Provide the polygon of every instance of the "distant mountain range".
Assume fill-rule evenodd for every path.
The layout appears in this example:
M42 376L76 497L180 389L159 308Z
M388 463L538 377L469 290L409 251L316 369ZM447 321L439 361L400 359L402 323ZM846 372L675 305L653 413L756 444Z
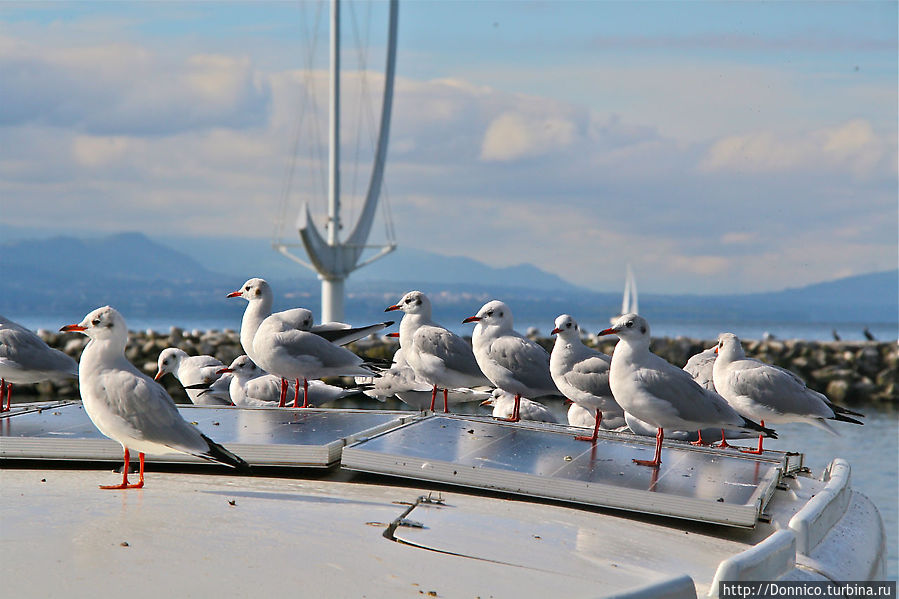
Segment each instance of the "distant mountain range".
M276 290L276 310L303 304L317 310L320 289L316 278L258 242L235 240L171 239L162 244L139 233L125 233L90 239L62 236L33 239L5 235L0 244L0 313L14 319L16 315L81 314L107 302L135 316L174 314L207 318L232 318L243 310L242 303L223 301L226 293L237 288L249 275L266 277ZM546 320L546 314L573 313L583 321L602 322L619 311L620 293L599 293L584 289L528 264L496 269L473 259L400 249L389 260L368 266L348 280L347 317L358 321L383 319L383 307L395 302L401 293L416 287L429 294L447 318L463 318L491 298L514 298L516 321ZM895 323L899 312L899 270L856 276L778 292L727 296L701 296L646 294L640 296L641 313L653 318L695 322L713 319L733 319L747 321L840 322Z

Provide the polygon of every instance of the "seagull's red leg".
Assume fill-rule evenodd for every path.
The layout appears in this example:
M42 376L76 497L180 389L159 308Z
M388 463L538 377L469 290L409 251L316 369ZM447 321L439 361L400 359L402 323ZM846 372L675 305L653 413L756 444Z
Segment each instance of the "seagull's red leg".
M295 379L295 386L294 403L293 407L296 408L300 407L298 399L299 399L299 390L300 388L299 383L299 379ZM304 401L305 403L305 398Z
M7 383L6 398L6 406L5 411L10 411L11 407L11 398L13 387L13 383Z
M657 468L661 465L661 448L664 437L664 433L662 428L658 428L656 445L654 459L652 460L641 460L633 459L633 462L639 465L647 466Z
M434 384L432 392L432 397L430 405L430 411L434 411L436 399L437 391L437 386L438 385Z
M721 441L716 444L712 444L713 447L720 448L735 448L726 442L725 431L724 429L721 429Z
M445 387L443 390L444 406L444 413L449 413L448 406L448 391Z
M305 377L303 381L304 401L302 407L305 408L309 407L308 398L308 381Z
M592 436L576 436L574 440L579 440L583 441L594 442L596 441L598 436L598 432L602 419L602 412L597 409L596 412L596 417L594 429Z
M129 450L125 446L123 459L124 463L123 470L123 479L121 485L114 485L100 486L101 489L122 489L127 488L128 482L128 472L130 464L130 455Z
M514 405L511 418L498 417L494 418L497 420L509 422L516 422L520 421L520 403L521 395L516 393L514 400Z
M739 449L743 453L754 454L758 455L763 453L763 435L760 433L758 443L758 449ZM764 420L761 420L760 423L763 428L764 426Z
M143 452L139 452L139 482L130 488L142 488L144 485L144 471L145 455Z
M281 387L280 398L278 407L285 407L287 392L289 384L287 379L281 378Z
M698 440L693 442L690 442L691 445L698 446L709 445L709 443L704 442L701 435L701 430L698 430Z

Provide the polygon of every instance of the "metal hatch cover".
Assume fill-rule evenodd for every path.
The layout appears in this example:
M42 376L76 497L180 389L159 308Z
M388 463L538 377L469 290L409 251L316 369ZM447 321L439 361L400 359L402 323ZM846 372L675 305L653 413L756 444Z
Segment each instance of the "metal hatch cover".
M178 409L185 420L196 424L203 433L234 452L252 465L307 467L328 467L339 461L343 447L347 444L398 426L415 417L416 413L367 410L347 410L219 407L179 405ZM52 404L45 408L25 411L0 420L0 458L121 461L121 446L101 434L92 423L79 402L66 405ZM171 453L151 456L153 461L176 463L207 463L187 454Z
M415 421L345 448L340 462L344 468L567 501L571 502L740 527L753 527L783 473L792 464L789 456L780 452L766 452L760 456L741 454L733 450L698 448L678 442L664 444L661 469L634 465L632 458L651 457L655 439L610 432L601 435L595 444L573 440L574 428L538 423L506 423L487 418L437 415Z

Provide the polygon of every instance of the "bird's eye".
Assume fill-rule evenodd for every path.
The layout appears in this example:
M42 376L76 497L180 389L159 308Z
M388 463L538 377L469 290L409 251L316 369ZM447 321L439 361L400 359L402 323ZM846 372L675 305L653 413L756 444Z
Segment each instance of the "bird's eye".
M92 320L92 325L96 326L100 324L100 322L101 322L99 318L96 318Z
M633 321L628 321L625 326L629 328L633 327L634 324Z
M503 312L499 312L498 316L501 317L503 317Z

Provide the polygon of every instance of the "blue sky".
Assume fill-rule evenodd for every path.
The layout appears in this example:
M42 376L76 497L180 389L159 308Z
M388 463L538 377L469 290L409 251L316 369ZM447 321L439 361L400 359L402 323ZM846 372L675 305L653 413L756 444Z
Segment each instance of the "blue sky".
M386 186L399 244L473 258L499 266L527 262L599 291L620 289L626 262L632 263L642 291L719 293L771 290L897 266L897 3L891 2L430 2L402 1L396 97ZM6 225L88 234L137 228L152 235L257 237L267 245L278 220L291 221L304 200L323 213L321 161L324 124L313 125L324 113L327 6L314 2L28 3L0 3L0 217ZM356 49L345 49L343 156L365 158L371 151L370 115L377 114L384 41L385 3L344 3L344 41L367 40L365 89ZM357 209L367 167L345 167L346 206ZM303 116L294 186L283 195L304 96L316 98ZM320 42L310 62L310 39Z

